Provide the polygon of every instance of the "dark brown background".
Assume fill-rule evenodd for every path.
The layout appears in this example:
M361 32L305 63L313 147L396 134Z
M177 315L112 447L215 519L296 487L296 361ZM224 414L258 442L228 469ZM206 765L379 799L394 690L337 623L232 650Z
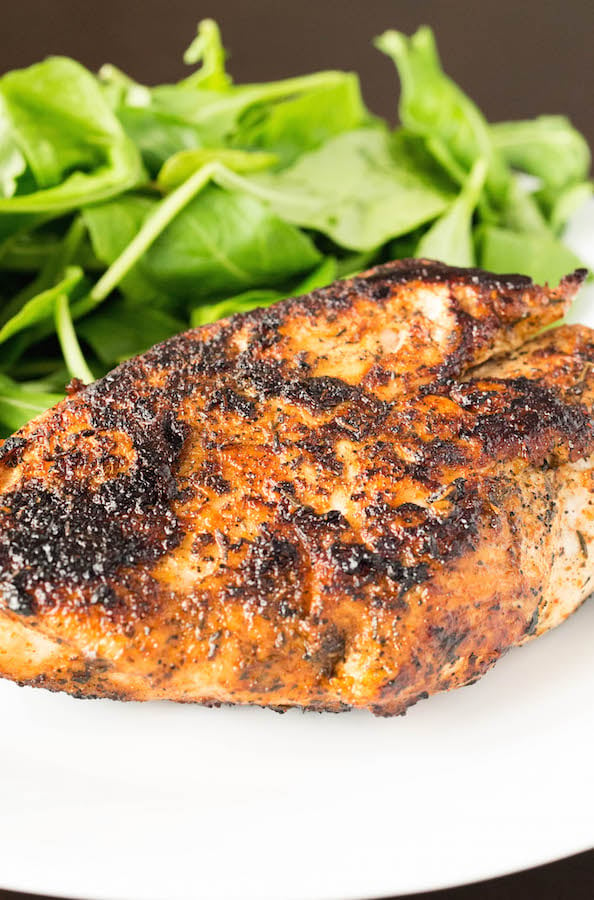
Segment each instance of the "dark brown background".
M50 53L67 53L95 69L107 60L123 68L140 81L151 83L175 79L187 73L180 56L192 37L198 18L214 16L222 25L225 42L232 52L228 66L237 80L270 80L323 68L356 69L362 76L365 99L373 110L394 119L398 86L392 64L370 46L371 38L389 26L410 32L423 22L434 26L446 70L472 95L491 120L526 117L544 113L567 113L594 146L594 114L592 95L594 80L594 0L353 0L149 0L2 0L0 12L0 71L28 64ZM594 852L541 869L481 885L427 895L434 900L588 900L594 897ZM0 890L0 900L18 896Z

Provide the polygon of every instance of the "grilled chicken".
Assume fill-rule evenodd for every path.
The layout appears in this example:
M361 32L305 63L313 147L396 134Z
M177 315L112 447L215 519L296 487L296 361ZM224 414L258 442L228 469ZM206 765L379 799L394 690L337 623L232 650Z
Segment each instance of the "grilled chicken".
M579 270L550 291L520 276L500 276L418 260L393 263L322 290L181 334L121 366L91 386L74 385L68 398L0 445L0 676L84 697L252 704L337 711L358 706L382 715L400 714L420 697L477 680L506 650L560 623L589 594L594 573L593 451L594 331L577 325L541 330L561 317L585 275Z

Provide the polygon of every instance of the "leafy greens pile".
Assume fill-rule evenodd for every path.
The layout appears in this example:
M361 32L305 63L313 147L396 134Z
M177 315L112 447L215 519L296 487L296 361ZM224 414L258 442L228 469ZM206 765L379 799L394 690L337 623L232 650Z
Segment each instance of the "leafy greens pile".
M110 65L96 76L71 59L56 57L0 77L0 433L7 434L59 399L70 376L90 381L124 359L181 330L313 289L387 259L421 255L464 266L476 264L498 272L518 271L552 282L580 263L560 240L566 220L591 193L589 149L581 135L561 116L489 125L473 102L442 72L431 29L421 28L412 38L389 30L375 44L395 62L401 80L400 125L395 131L365 108L356 75L332 70L265 84L234 85L225 69L225 55L216 23L205 20L184 58L199 69L177 84L146 88Z

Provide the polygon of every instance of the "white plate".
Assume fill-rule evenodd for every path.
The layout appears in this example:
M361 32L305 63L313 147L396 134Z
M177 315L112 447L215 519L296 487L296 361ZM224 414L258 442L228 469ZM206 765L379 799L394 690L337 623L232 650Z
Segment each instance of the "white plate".
M405 718L382 720L361 712L338 716L294 713L281 716L257 708L209 710L187 706L82 701L0 682L0 887L100 900L175 900L179 898L257 898L261 900L348 900L432 889L499 875L588 849L594 844L594 779L591 768L594 743L594 603L589 602L558 630L507 656L477 685L419 703ZM592 205L570 229L572 243L594 265L594 209ZM579 318L594 325L594 291L587 289L578 305Z

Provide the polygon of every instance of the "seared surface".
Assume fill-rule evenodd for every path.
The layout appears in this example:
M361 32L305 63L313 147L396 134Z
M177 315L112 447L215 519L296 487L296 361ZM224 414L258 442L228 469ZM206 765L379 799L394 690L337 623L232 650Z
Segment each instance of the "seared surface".
M562 327L528 340L561 316L584 276L576 272L553 291L534 286L529 279L454 269L422 260L386 265L353 280L177 336L73 395L0 446L0 675L84 696L291 705L337 710L359 705L381 714L397 714L421 697L479 677L506 649L558 623L586 597L594 570L593 475L593 331L583 327Z

